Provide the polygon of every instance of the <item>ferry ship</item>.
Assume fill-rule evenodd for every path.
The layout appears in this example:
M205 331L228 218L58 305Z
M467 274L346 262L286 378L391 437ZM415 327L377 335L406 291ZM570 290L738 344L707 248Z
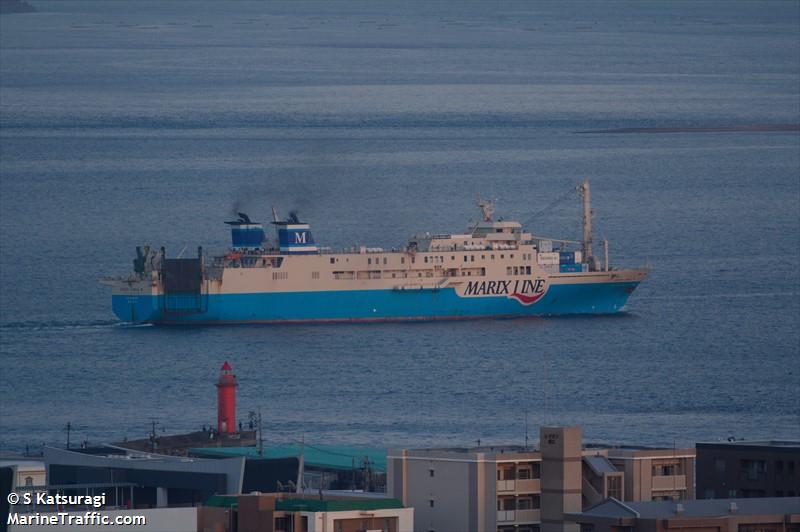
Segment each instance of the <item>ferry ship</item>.
M602 258L593 255L591 201L588 180L575 187L583 199L583 241L562 240L532 235L516 221L495 220L492 202L480 201L481 220L462 234L423 234L412 237L402 249L389 250L364 246L336 251L316 246L310 227L294 214L281 221L272 208L275 237L270 241L262 225L241 212L236 221L229 221L233 245L226 253L207 257L200 247L196 258L168 258L164 248L138 247L132 275L101 279L113 288L112 309L122 322L175 324L281 323L290 322L354 322L490 318L584 314L613 314L621 311L634 290L648 275L648 268L614 269L608 265L608 241L602 241Z

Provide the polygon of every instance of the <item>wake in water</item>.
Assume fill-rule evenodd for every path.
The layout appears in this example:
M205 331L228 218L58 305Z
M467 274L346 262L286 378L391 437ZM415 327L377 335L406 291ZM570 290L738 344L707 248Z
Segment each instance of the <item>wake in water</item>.
M137 327L148 327L152 324L129 324L121 322L117 320L97 320L67 321L52 320L48 321L35 321L9 322L0 324L0 330L66 330L89 329L98 329L118 327L126 328Z
M659 296L639 297L638 300L691 300L714 299L743 298L752 298L797 297L800 292L791 291L787 292L772 292L750 293L733 293L717 294L695 295L679 295Z

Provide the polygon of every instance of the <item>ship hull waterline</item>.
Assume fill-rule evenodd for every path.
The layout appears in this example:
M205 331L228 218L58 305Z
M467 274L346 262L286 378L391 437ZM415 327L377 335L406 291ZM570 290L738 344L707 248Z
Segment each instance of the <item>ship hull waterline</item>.
M385 289L207 294L186 297L194 304L200 297L202 309L183 312L175 305L176 297L172 296L170 312L164 312L164 296L156 294L116 294L112 296L114 314L123 322L178 325L284 323L375 322L514 318L540 316L615 314L621 312L631 294L641 281L629 281L552 284L542 298L532 304L526 304L510 296L461 297L452 287L437 289L425 288L402 290Z

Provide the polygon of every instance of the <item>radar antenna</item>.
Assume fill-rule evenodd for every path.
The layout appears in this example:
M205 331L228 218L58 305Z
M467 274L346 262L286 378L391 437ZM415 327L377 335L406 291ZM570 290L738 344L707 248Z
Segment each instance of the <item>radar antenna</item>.
M480 199L479 197L478 205L481 210L482 216L484 222L492 222L492 217L495 211L494 207L494 203L490 200L486 199Z

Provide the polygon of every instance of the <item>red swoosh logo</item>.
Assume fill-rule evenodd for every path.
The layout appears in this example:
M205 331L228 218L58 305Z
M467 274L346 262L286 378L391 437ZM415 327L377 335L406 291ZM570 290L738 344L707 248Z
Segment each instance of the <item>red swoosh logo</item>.
M539 300L544 294L544 292L531 296L527 296L527 295L516 292L508 296L518 299L519 302L525 305L529 305Z

